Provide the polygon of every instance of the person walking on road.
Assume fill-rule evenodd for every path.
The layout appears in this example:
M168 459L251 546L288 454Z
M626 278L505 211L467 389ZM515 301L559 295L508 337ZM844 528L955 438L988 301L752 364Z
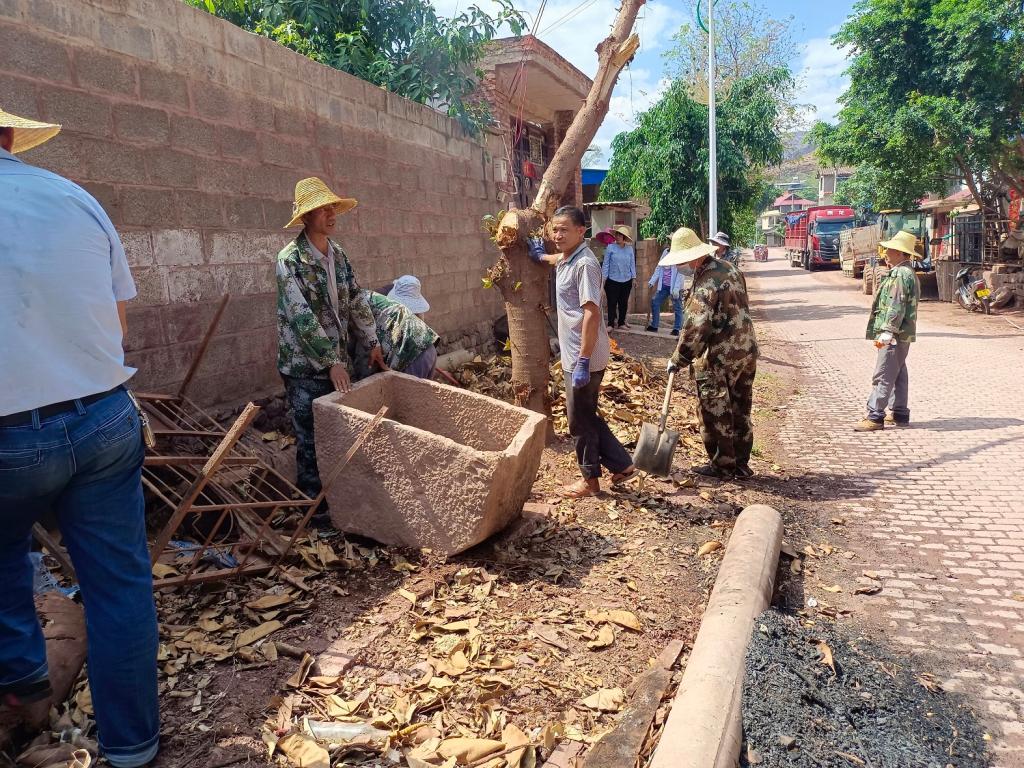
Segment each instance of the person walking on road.
M896 426L909 425L909 381L906 363L911 343L916 340L916 325L920 288L912 263L916 255L916 237L910 232L900 231L891 240L881 242L890 271L881 281L875 295L865 337L877 347L875 370L872 379L872 390L867 403L867 416L853 428L859 432L884 430L887 408L891 409L890 423Z
M529 253L534 262L555 264L558 334L566 392L566 408L569 431L574 440L577 460L584 479L563 489L563 495L569 498L579 498L599 494L602 465L610 471L613 486L627 479L637 472L628 453L598 413L598 398L605 370L610 358L609 338L601 317L601 268L585 240L586 225L583 213L578 207L564 206L556 210L550 225L551 238L561 254L544 254L543 242L532 241Z
M697 474L714 477L752 476L749 461L753 445L752 402L758 350L749 308L745 281L741 273L730 263L713 256L715 246L701 241L693 230L681 227L673 235L669 254L661 260L660 267L690 265L695 273L684 307L684 319L677 347L667 367L670 371L692 365L698 396L701 434L710 462L692 469Z
M648 283L649 287L656 289L651 301L651 320L645 331L659 332L661 308L666 299L671 298L674 316L673 328L671 332L672 336L678 336L682 327L683 317L683 291L685 287L685 271L674 266L666 267L657 265ZM662 258L666 256L670 249L665 248Z
M101 205L79 185L48 171L23 163L16 155L43 143L59 133L60 126L33 121L0 111L0 337L0 583L0 698L32 726L46 725L52 693L45 641L33 600L33 566L29 556L33 525L51 514L56 519L80 583L86 622L89 684L101 751L114 768L134 768L151 762L158 752L160 728L157 673L158 637L141 476L145 452L139 412L124 386L136 371L124 363L125 305L137 292L119 236Z
M633 234L630 226L620 225L613 230L615 241L606 247L601 269L605 284L605 291L607 298L608 329L627 327L626 319L629 298L636 273L635 251L633 243Z
M714 255L717 258L728 262L738 267L738 259L736 255L732 250L730 237L725 231L719 231L714 235L708 241L716 247Z
M321 486L315 451L312 401L334 391L346 392L351 388L352 362L347 348L350 322L360 342L365 345L370 366L382 370L387 369L377 336L376 323L365 292L359 287L347 255L331 237L335 229L337 217L357 206L356 199L338 197L319 178L306 178L296 184L292 218L284 227L304 226L302 232L278 254L276 267L278 295L277 308L279 339L278 369L283 378L296 436L297 486L311 498L319 494Z

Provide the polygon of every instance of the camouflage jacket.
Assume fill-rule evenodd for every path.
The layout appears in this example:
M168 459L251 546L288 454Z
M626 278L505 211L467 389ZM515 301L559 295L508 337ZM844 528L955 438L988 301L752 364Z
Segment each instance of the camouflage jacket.
M893 268L882 280L875 295L866 333L866 339L875 340L882 332L890 332L898 342L912 342L916 340L916 322L920 290L917 277L910 262L905 262Z
M707 368L746 368L758 355L757 343L749 310L745 280L736 267L726 261L711 257L697 272L686 295L684 310L685 316L677 348L672 358L678 366L690 365L705 356Z
M281 374L292 377L325 378L333 365L341 363L352 369L348 351L349 325L370 349L378 344L373 315L364 295L357 283L347 256L337 243L332 242L338 293L338 311L336 315L331 305L327 271L303 232L278 254L276 271L278 294L277 308L279 337L278 367Z
M377 336L385 362L389 368L401 372L414 360L436 343L439 337L427 324L402 304L376 292L364 291L375 320ZM374 374L369 364L369 349L356 338L353 345L353 364L356 380Z

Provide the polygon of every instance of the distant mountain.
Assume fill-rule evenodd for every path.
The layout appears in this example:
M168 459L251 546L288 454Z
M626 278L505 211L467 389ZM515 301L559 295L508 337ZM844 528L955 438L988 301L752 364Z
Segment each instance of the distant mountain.
M798 130L785 133L783 137L784 152L783 161L788 161L803 157L813 151L813 146L808 139L809 131L803 130Z

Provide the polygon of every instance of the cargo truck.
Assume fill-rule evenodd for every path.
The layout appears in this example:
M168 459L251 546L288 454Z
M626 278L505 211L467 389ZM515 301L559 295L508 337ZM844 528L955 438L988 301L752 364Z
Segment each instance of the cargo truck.
M852 207L834 205L813 207L802 212L786 215L785 245L791 266L799 266L808 271L827 266L839 266L839 240L841 231L854 227L855 221L855 213Z

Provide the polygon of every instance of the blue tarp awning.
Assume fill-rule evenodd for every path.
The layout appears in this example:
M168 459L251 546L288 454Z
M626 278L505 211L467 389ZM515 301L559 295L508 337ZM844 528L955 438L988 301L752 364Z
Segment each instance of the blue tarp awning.
M600 185L608 173L608 169L588 169L584 168L582 171L582 185Z

